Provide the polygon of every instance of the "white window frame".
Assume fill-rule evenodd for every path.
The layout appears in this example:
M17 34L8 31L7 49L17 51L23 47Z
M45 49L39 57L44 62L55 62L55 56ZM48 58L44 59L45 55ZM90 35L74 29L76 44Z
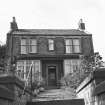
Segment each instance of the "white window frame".
M23 38L21 40L21 54L35 53L37 53L37 41L38 40L34 39L29 38L31 39ZM25 48L25 52L24 50ZM23 41L25 42L22 42Z
M54 40L52 39L48 39L48 46L50 51L54 50Z
M27 77L27 73L29 73L29 69L30 69L31 64L33 64L33 66L32 66L32 72L34 72L32 73L33 76L32 79L35 79L34 75L35 76L35 73L38 72L38 73L41 73L41 67L40 66L42 65L40 64L40 60L19 60L19 61L17 61L17 69L16 69L16 75L21 78L21 79L26 80ZM23 69L20 70L19 68L19 66L23 66ZM36 64L37 64L37 67L36 67ZM28 70L27 70L28 67ZM36 69L37 69L37 72ZM20 72L20 75L19 75ZM24 73L24 74L21 73ZM23 77L22 77L23 74ZM39 67L37 68L37 67ZM21 64L22 63L22 64ZM22 68L22 67L21 68ZM39 78L40 78L40 77Z
M24 39L23 38L21 39L21 54L27 54L27 39L24 38ZM23 50L23 49L25 49ZM24 42L23 41L24 41ZM24 51L25 50L25 51Z
M37 53L37 40L35 39L29 39L29 53Z
M80 53L81 52L80 47L80 40L78 39L73 39L73 47L74 53ZM76 43L74 42L77 41ZM77 51L77 49L78 49L78 50Z
M66 46L66 53L73 53L73 50L72 39L67 39L65 40Z
M78 66L79 71L80 70L80 66L81 60L79 59L65 59L64 62L64 75L66 75L70 73L73 74L74 71L75 73L75 68ZM76 62L78 63L75 63Z
M68 38L70 39L65 39L66 52L67 54L76 53L81 53L80 39L78 38ZM75 41L76 41L76 42L75 43Z

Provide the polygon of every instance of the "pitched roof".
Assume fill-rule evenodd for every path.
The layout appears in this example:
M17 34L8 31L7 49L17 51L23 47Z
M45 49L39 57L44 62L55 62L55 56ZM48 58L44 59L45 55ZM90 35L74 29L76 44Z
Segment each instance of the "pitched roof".
M34 34L39 35L37 34L42 35L90 35L86 33L86 32L78 30L79 29L19 29L14 31L13 30L12 34L22 34L20 35L24 34L29 35L29 34L36 35Z

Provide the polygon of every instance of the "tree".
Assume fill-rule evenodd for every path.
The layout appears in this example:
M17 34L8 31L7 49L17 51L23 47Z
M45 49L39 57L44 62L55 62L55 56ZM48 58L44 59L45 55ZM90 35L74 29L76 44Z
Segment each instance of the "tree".
M100 52L95 52L94 55L90 56L82 56L81 59L80 74L80 82L82 82L89 74L95 70L97 69L95 68L99 68L105 66L103 65L104 61L103 63L102 58L100 54L98 53Z
M0 70L4 70L5 65L6 63L5 62L6 50L6 45L0 45Z
M82 81L92 72L97 68L103 67L102 63L103 63L101 55L98 53L94 53L94 55L90 56L91 55L86 56L88 55L84 56L81 56L81 63L79 68L76 68L75 72L72 73L74 74L70 74L70 73L62 78L61 80L62 84L70 87L77 88Z
M95 68L96 68L104 67L104 63L103 65L104 61L102 60L102 56L98 53L100 52L96 52L94 57L95 61Z

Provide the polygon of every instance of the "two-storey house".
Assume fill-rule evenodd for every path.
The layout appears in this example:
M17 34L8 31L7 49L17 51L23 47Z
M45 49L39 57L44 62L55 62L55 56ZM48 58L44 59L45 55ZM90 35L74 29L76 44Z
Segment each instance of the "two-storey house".
M84 31L84 23L81 22L80 25L79 29L18 29L17 22L16 24L15 18L13 18L13 22L11 24L11 30L7 35L7 48L8 54L7 52L8 58L8 64L10 65L13 63L17 64L16 65L16 71L20 78L26 79L29 71L30 65L33 64L32 71L33 78L35 77L37 72L43 77L46 82L46 86L48 87L52 86L56 86L58 85L61 78L69 73L72 73L79 69L80 63L80 56L83 55L89 55L93 54L93 49L92 34L89 34Z

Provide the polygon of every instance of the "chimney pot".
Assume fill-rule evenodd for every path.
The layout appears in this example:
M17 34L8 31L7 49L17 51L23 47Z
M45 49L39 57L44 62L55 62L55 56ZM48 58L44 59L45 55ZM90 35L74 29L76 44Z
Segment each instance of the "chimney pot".
M18 27L15 17L13 17L13 21L11 23L11 30L13 31L18 29Z
M85 22L84 24L83 19L80 19L79 24L79 29L83 31L84 29L85 31Z

